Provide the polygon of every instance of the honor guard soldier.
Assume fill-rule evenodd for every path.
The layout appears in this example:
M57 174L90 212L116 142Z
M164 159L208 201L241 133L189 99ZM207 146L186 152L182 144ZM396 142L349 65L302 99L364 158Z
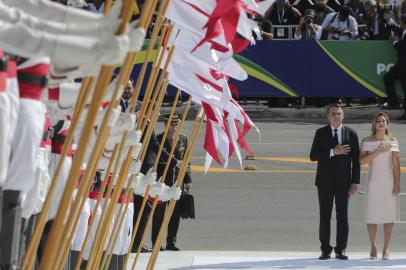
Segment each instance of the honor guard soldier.
M180 205L177 201L169 223L166 241L166 250L179 251L179 249L176 245L176 239L180 221ZM164 218L167 202L163 202L158 204L154 213L151 237L152 243L155 244L156 240ZM181 119L178 114L174 114L171 121L167 137L163 147L168 152L170 152L172 148L174 140L179 129L179 124L181 123ZM174 157L178 160L183 160L185 152L187 148L187 136L180 134L174 153ZM176 184L177 178L179 171L179 167L170 165L164 181L167 186L171 187ZM158 180L163 174L167 161L161 159L158 166L157 173ZM190 171L185 174L183 189L191 189L191 182ZM157 136L158 141L162 141L163 133L162 133ZM169 115L165 115L166 123L169 119Z

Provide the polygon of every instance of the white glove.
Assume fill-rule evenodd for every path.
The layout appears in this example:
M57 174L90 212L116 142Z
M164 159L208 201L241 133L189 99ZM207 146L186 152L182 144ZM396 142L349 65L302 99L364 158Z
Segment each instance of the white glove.
M134 145L141 145L140 142L141 137L141 133L138 131L131 130L128 134L128 140L129 144Z
M144 196L146 189L147 185L143 184L142 180L145 176L144 174L140 173L137 176L136 184L133 188L133 190L134 194ZM135 183L135 180L134 181Z
M155 184L157 178L157 174L156 172L152 172L150 171L146 174L148 175L142 175L141 180L141 185L151 185Z
M121 114L119 119L114 127L113 132L116 133L122 133L126 130L133 130L135 126L136 117L135 114L131 114L126 112Z
M118 64L122 63L127 53L129 44L129 40L127 35L116 36L110 35L102 39L97 39L88 37L70 36L60 35L58 37L53 56L51 59L51 69L53 77L63 77L67 73L77 70L81 66L87 66L90 62L94 66L105 64Z
M59 97L58 104L63 108L73 107L75 104L77 100L81 86L81 83L69 82L64 82L66 83L61 83L59 86Z
M66 16L65 21L67 25L67 33L71 35L91 36L98 37L103 37L110 34L114 35L117 31L119 27L121 19L119 18L121 10L122 5L122 1L116 1L114 5L112 6L111 10L107 16L102 16L98 19L94 20L94 18L87 23L78 23L75 19L70 16Z
M170 188L163 183L159 182L158 182L153 185L152 184L152 188L150 194L151 197L158 197L156 196L162 197L162 196L164 193L165 189L166 189Z
M157 182L155 182L156 178L157 177L156 172L148 172L147 175L145 175L141 173L139 174L138 183L138 187L137 185L134 189L134 194L140 195L144 196L145 194L146 189L148 185L153 185Z
M130 167L128 173L133 174L138 174L140 170L141 166L141 162L139 161L135 161L133 160L130 165Z
M138 23L138 20L131 23L129 29L128 34L130 42L129 49L130 52L135 52L140 51L144 42L146 34L145 29L141 27L137 27Z
M143 175L141 172L139 175L135 174L132 174L129 180L130 182L130 189L131 187L134 191L138 186L139 188L141 181L141 175Z
M108 121L108 126L111 127L115 126L115 125L119 118L121 113L121 106L117 106L117 107L112 109L112 114L110 116L109 123Z
M135 158L139 158L138 157L142 148L142 144L140 143L138 143L134 145L133 157Z
M161 198L162 201L168 201L172 199L177 200L179 200L181 195L181 189L174 184L173 186L169 187L165 191Z

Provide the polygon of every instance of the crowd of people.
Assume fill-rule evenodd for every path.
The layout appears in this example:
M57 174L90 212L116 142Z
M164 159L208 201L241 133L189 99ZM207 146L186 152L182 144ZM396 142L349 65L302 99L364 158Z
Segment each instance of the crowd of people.
M356 194L360 180L360 165L369 164L364 199L364 217L370 241L370 260L377 260L377 255L376 237L378 224L383 224L384 230L384 241L382 249L382 260L390 259L389 247L394 224L400 220L400 203L399 199L400 183L399 141L389 132L389 117L383 112L379 112L372 121L371 134L361 140L361 148L356 131L343 125L344 111L340 104L330 104L327 109L327 117L330 123L316 131L311 148L310 159L318 162L316 178L320 214L319 235L321 253L319 260L329 260L334 247L330 245L331 218L334 201L335 203L337 225L336 232L336 243L334 250L336 259L349 260L345 252L347 245L349 232L348 209L350 196Z
M386 40L393 39L397 35L396 30L393 30L393 25L401 24L401 19L406 13L406 1L398 2L378 2L374 0L367 0L363 1L357 0L342 1L334 0L315 0L314 3L310 0L299 0L295 1L283 0L276 0L269 8L263 16L257 15L256 19L262 29L264 39L287 39L316 40L320 39L325 40L353 40L357 39L366 40Z

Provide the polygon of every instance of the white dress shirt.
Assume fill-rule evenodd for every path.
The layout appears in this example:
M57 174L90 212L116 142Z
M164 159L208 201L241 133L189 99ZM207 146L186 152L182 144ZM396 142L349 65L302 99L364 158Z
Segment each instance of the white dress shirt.
M335 131L333 130L336 129L337 129L338 142L340 146L342 143L342 133L343 125L340 125L340 126L336 128L330 125L330 126L332 133L332 137L334 138ZM330 151L330 157L333 157L334 155L334 148L331 148Z
M338 36L338 40L348 40L355 39L358 35L358 25L355 19L355 18L350 15L348 16L347 20L343 21L341 21L340 22L338 13L329 13L325 18L325 19L322 24L322 29L328 29L329 27L333 27L340 31L348 29L352 33L351 37L350 37L346 35L340 35ZM330 32L328 39L331 39L332 34Z

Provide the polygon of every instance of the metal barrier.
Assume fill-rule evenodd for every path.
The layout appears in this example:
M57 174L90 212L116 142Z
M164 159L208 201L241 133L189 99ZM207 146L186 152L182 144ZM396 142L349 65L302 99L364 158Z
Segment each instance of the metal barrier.
M273 25L273 29L274 39L281 40L294 40L294 35L298 25ZM357 29L361 29L366 27L366 25L364 24L359 24Z

